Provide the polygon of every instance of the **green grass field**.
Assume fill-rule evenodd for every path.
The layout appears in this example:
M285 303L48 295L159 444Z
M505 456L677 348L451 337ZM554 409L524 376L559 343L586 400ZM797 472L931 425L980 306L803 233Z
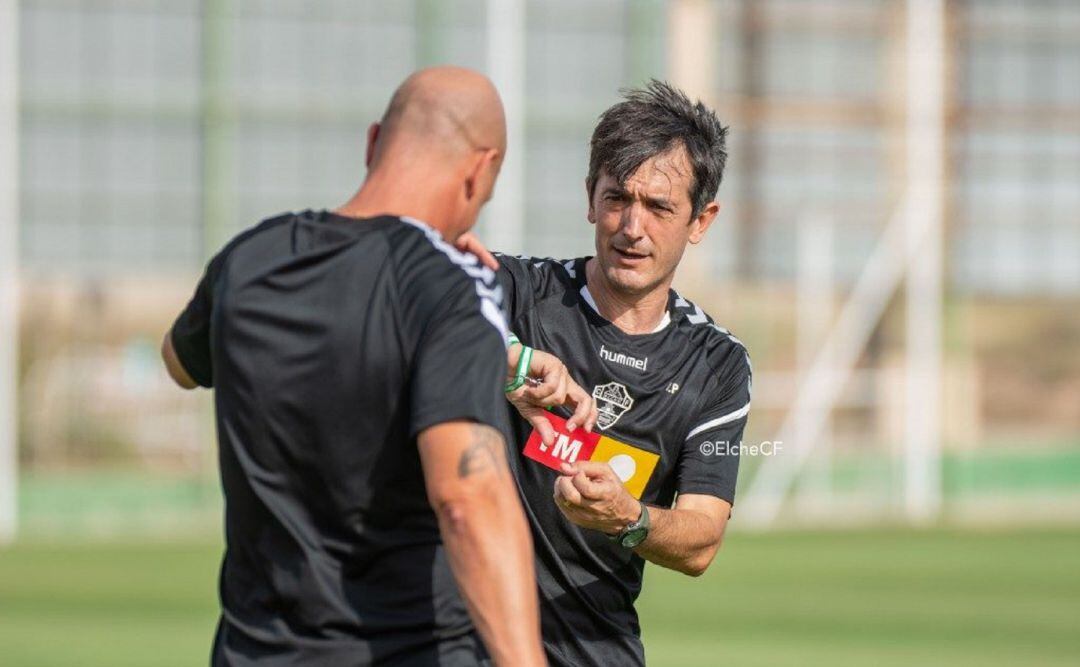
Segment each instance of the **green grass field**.
M650 566L640 607L650 665L655 667L817 665L903 665L1039 666L1080 664L1080 531L992 533L878 531L874 532L732 535L710 573L696 580ZM205 664L216 615L215 585L219 547L212 543L97 544L61 545L30 543L0 552L0 665L11 667L52 666L156 666Z

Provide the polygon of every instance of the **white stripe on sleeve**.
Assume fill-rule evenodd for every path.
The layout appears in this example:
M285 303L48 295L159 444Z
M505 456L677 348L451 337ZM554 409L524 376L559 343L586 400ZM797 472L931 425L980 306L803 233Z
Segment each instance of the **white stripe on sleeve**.
M480 311L484 318L497 330L504 342L508 337L508 327L501 311L503 289L496 281L495 274L491 269L481 264L476 256L462 252L444 240L438 232L422 221L406 216L399 216L402 221L420 230L436 248L445 254L453 263L459 267L473 280L477 294L480 300Z
M689 439L700 433L710 429L739 419L747 415L750 409L749 401L746 405L739 409L730 413L703 423L691 430L685 439Z

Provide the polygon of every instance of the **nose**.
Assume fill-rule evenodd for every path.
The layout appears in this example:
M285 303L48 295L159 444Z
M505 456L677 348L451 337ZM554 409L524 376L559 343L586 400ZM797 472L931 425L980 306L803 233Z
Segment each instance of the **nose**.
M642 208L639 203L635 202L629 206L625 207L622 217L620 230L625 238L633 244L644 237L644 226L642 220Z

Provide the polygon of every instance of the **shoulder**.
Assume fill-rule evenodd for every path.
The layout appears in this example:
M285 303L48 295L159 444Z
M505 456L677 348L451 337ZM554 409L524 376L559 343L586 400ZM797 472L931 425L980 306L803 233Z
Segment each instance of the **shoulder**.
M292 212L288 212L264 219L254 226L242 231L230 240L219 253L219 257L224 257L245 243L263 234L271 233L286 224L293 222L300 214Z
M725 375L734 374L749 376L752 372L748 350L745 344L728 329L718 323L705 311L673 290L673 324L692 340L694 346L704 350L708 364L712 372Z
M220 251L210 260L207 266L207 277L214 279L220 272L223 266L227 261L238 249L254 239L272 232L293 221L297 218L298 214L291 212L287 212L263 220L257 224L240 232L224 245Z
M500 265L499 275L509 276L516 285L523 283L530 285L535 295L542 296L555 291L573 289L584 281L584 264L588 258L573 258L567 259L541 258L524 255L511 255L494 253Z
M443 284L449 289L479 285L493 289L496 285L495 272L485 266L473 255L462 252L446 241L433 229L421 222L410 218L401 218L399 223L385 226L386 232L393 257L400 270L416 278Z
M433 312L440 307L451 307L460 303L479 305L479 312L505 337L505 317L503 311L503 288L499 285L494 271L484 265L473 255L461 252L441 237L436 231L419 221L402 217L399 222L385 227L399 288L423 304L421 311Z
M495 255L500 262L500 266L515 272L528 272L539 275L563 277L576 280L580 266L587 258L556 259L548 257L542 258L525 255L512 255L496 252Z

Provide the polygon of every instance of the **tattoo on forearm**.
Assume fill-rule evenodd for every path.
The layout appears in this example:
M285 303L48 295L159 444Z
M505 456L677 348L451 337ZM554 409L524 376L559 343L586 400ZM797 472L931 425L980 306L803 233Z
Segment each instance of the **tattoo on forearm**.
M471 443L461 455L458 464L458 478L464 478L493 468L497 470L505 468L505 461L500 450L503 445L503 440L500 434L490 426L474 425L470 428L470 437Z

